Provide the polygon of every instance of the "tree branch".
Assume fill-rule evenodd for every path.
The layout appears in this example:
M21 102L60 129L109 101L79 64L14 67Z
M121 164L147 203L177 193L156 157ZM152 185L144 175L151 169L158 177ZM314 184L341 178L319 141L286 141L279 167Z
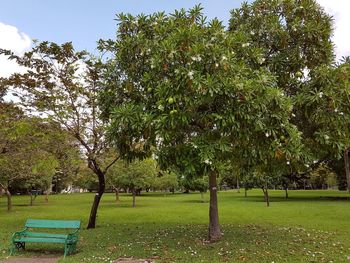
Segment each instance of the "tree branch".
M106 173L111 166L117 162L120 158L120 156L119 156L116 158L106 167L105 168L103 171L104 174L106 174Z

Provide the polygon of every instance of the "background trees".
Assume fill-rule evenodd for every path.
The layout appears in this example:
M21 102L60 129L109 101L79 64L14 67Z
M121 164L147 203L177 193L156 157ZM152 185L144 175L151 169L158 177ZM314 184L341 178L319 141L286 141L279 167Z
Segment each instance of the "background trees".
M33 190L41 190L50 193L52 184L53 177L61 167L62 159L60 155L62 148L69 148L70 142L65 133L56 125L47 122L40 118L27 116L17 107L10 103L1 103L0 118L1 122L0 133L0 185L5 191L8 198L8 210L11 210L11 191L21 189L29 193Z
M168 191L174 193L175 191L178 187L179 186L178 177L174 172L162 171L161 170L158 174L158 176L155 180L155 183L154 188L159 190Z
M157 170L155 161L151 159L146 159L144 160L134 160L133 162L129 163L121 161L117 162L110 170L106 179L116 192L117 195L120 188L122 188L127 191L131 192L133 196L133 202L132 206L135 207L136 205L136 195L140 193L143 190L148 190L156 186L155 182L157 174Z
M11 87L15 89L23 107L25 107L27 111L32 109L59 124L77 140L81 146L86 157L88 166L98 178L99 186L97 194L95 195L88 223L88 228L95 228L97 211L100 201L105 189L105 174L109 168L119 157L115 157L109 164L102 165L101 156L105 151L107 146L103 123L99 118L100 111L97 104L98 94L100 89L101 63L97 60L89 59L86 52L75 52L71 43L67 43L60 45L53 43L43 42L37 44L30 52L26 52L23 56L18 56L11 52L4 50L0 50L0 54L8 55L10 59L27 68L27 72L21 74L17 73L6 79L2 79L0 86L7 87Z

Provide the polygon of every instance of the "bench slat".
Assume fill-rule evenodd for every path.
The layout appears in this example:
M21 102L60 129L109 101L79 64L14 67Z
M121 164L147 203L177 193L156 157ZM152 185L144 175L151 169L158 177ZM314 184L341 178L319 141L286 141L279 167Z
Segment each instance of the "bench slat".
M28 219L25 225L25 227L32 228L52 228L61 229L66 228L79 229L80 227L80 221L74 220L44 220L32 219Z
M40 243L59 243L63 244L65 243L65 239L59 238L45 238L27 237L20 237L22 238L18 238L14 239L14 242L23 242Z
M62 234L48 233L32 232L28 231L26 232L21 236L24 237L43 237L47 238L48 237L57 238L61 238L65 239L69 236L66 234Z

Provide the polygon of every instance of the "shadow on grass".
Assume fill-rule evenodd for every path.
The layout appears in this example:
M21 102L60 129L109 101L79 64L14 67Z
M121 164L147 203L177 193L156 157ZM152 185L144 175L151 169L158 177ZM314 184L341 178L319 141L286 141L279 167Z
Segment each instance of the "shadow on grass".
M195 203L204 204L208 204L209 202L209 200L207 200L203 201L199 199L200 200L183 200L182 203Z

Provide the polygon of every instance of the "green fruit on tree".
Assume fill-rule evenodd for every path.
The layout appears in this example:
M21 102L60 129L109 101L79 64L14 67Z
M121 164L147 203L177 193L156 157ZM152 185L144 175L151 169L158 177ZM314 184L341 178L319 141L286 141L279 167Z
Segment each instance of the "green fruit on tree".
M176 111L178 110L171 110L170 113L172 115L178 112Z
M150 93L152 90L152 88L150 87L146 90Z

